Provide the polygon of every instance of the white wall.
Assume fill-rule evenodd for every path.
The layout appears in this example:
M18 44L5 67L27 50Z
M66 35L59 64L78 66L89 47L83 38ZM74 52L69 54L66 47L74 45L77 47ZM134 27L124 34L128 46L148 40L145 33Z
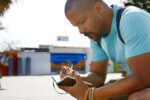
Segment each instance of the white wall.
M25 66L26 67L25 61L26 57L30 57L31 59L31 75L35 75L46 74L50 74L50 69L51 71L50 66L50 53L38 53L40 52L36 53L32 53L28 52L30 53L20 53L19 52L18 57L22 58L22 71L24 75L26 70Z

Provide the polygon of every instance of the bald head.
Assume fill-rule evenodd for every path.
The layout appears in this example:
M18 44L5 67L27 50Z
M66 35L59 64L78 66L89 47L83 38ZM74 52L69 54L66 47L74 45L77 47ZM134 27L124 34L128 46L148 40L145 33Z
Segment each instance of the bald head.
M68 11L75 5L78 9L83 10L84 10L87 9L85 10L92 8L95 3L97 2L101 2L103 0L67 0L65 6L65 13L66 15Z

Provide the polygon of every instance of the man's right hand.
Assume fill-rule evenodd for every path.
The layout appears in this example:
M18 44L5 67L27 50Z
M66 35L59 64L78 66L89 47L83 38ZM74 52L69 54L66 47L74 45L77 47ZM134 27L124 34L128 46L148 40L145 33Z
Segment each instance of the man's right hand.
M70 67L65 66L63 67L62 68L60 74L60 79L64 78L65 76L69 76L74 77L75 74L78 74L77 71L71 71Z
M71 73L70 72L70 68L66 66L62 67L60 74L60 79L64 78L64 77L69 75L69 77Z

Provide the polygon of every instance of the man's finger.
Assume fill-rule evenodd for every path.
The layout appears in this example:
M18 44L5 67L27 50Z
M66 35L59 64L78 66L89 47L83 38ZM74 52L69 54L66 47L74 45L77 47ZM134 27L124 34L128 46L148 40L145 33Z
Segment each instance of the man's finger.
M80 83L84 84L82 78L81 79L80 75L75 75L76 84L82 84Z
M67 75L67 71L65 67L62 67L60 73L60 79L61 79Z
M66 75L67 77L67 74L61 73L60 75L60 79L63 79Z
M77 76L77 71L74 71L74 69L71 73L71 77L75 77L76 74Z
M65 66L68 72L70 72L70 68L66 66Z
M69 74L70 72L70 68L66 66L64 66L63 68L62 66L61 72L64 73Z
M67 73L67 69L64 67L61 68L61 73Z
M63 86L59 86L58 84L58 87L68 93L70 93L71 88L70 90L71 87Z

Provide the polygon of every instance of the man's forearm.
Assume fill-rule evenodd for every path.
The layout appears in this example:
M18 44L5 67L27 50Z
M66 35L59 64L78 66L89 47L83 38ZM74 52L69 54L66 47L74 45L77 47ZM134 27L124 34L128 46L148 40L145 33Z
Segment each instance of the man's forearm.
M126 77L125 78L113 83L109 85L104 86L96 89L94 95L95 100L99 100L99 98L102 98L115 97L123 95L128 94L134 91L147 87L147 86L143 84L143 80L137 78L132 75L130 75Z
M104 84L105 78L104 77L97 74L93 72L89 72L86 76L81 76L83 80L88 82L92 83L92 86L97 87L103 86Z

